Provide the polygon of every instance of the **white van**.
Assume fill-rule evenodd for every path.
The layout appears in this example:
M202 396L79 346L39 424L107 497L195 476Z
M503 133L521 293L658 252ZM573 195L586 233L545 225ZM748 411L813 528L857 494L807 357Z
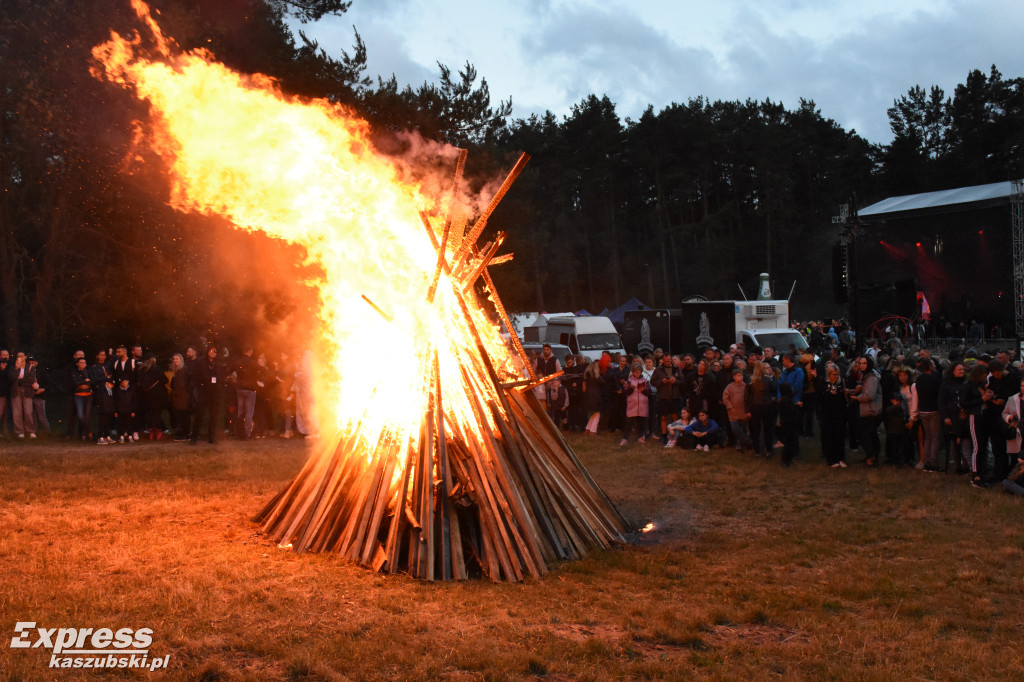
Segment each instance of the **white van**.
M541 343L548 341L546 334L547 321L556 317L572 317L574 314L570 312L563 313L541 313L535 314L532 320L522 328L522 332L519 336L522 341Z
M603 352L626 354L622 342L617 331L609 318L601 316L566 316L548 318L544 339L549 343L567 345L572 352L583 355L593 360L599 360Z

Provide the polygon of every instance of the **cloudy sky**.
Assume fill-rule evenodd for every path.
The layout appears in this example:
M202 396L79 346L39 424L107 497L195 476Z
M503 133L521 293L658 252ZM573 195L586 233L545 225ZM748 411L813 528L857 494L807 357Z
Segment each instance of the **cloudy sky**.
M353 45L353 25L367 44L370 75L396 75L401 86L436 80L438 60L456 70L469 60L487 80L493 100L512 98L515 119L550 110L561 117L588 94L609 95L621 118L636 117L650 104L657 109L701 95L714 99L737 100L768 98L795 109L800 97L814 100L823 115L877 143L891 140L885 110L912 86L940 85L949 96L975 67L986 73L994 63L1006 78L1024 76L1024 7L1019 0L864 0L841 2L834 0L703 0L635 0L631 2L583 0L355 0L348 14L301 28L332 55Z

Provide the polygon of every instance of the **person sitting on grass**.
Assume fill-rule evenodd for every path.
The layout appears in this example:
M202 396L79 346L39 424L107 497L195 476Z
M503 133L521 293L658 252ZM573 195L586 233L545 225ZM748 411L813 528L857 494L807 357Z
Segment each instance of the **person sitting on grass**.
M702 450L705 452L709 452L712 446L717 444L719 427L717 423L709 417L707 410L701 409L698 413L697 420L691 423L685 430L695 437L695 450Z
M1024 459L1018 458L1016 464L1003 482L1005 492L1020 496L1024 496Z
M686 408L682 408L678 419L666 425L666 432L668 439L664 448L675 448L678 444L682 447L687 448L695 442L693 435L686 430L695 421Z

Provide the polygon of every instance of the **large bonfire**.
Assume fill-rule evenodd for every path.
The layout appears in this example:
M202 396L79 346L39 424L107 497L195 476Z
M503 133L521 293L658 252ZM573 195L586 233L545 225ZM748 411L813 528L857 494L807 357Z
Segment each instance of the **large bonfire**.
M150 104L147 141L166 161L173 177L170 202L176 209L226 217L237 227L301 245L320 275L308 284L318 292L321 364L314 383L323 436L299 475L256 516L268 538L295 551L335 552L375 569L433 579L463 579L478 572L496 581L543 575L553 563L622 541L626 524L562 438L528 388L533 383L517 339L510 350L476 295L482 281L499 316L508 320L488 274L504 236L478 247L487 219L527 159L525 155L487 201L476 202L461 189L465 152L437 147L437 154L452 161L447 192L408 179L391 159L373 150L366 123L326 101L301 101L283 95L267 76L235 74L203 50L183 52L163 33L141 0L132 3L153 38L113 36L94 50L97 77L111 79ZM422 372L382 372L370 357L403 357Z

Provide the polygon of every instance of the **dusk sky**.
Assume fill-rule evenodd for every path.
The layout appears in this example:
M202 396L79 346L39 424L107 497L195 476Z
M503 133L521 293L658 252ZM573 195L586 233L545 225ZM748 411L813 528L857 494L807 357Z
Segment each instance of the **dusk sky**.
M514 119L550 110L560 117L569 113L573 104L590 94L609 95L621 118L637 118L649 104L656 109L701 95L724 100L769 99L795 109L801 97L814 101L823 115L879 144L891 140L886 109L912 86L940 85L949 97L975 67L987 73L994 63L1006 79L1024 75L1024 7L1019 0L862 0L853 3L830 0L782 0L758 3L727 0L708 2L553 0L494 0L485 3L456 0L431 3L415 0L355 0L348 14L300 27L334 57L354 43L353 25L367 44L370 75L397 76L400 85L415 85L438 79L438 60L457 71L468 59L488 82L493 102L512 96Z

